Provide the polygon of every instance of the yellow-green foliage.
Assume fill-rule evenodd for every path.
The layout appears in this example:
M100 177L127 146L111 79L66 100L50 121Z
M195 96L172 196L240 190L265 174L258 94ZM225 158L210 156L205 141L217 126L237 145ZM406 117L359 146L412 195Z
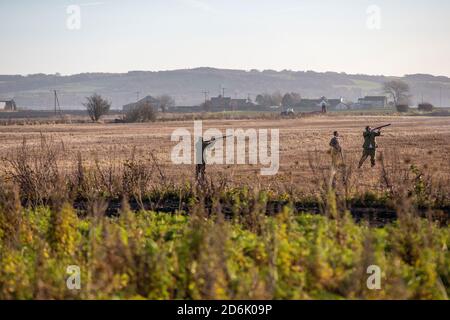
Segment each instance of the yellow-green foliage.
M0 223L0 299L80 299L138 299L142 298L155 299L335 299L347 298L356 299L444 299L448 298L450 278L448 248L450 240L450 229L413 216L403 217L396 222L381 228L372 228L362 223L357 225L349 214L335 210L332 217L304 213L295 215L287 206L275 216L256 215L254 219L258 219L258 229L245 223L245 218L227 219L219 213L208 216L193 213L189 215L156 213L147 211L133 212L124 208L119 217L90 216L78 217L70 205L63 205L60 210L51 211L47 208L37 208L33 210L2 208ZM366 285L367 266L377 264L382 269L381 290L369 290ZM81 290L69 290L66 286L66 270L68 265L78 265L81 271ZM10 215L14 210L20 219L20 224ZM13 230L17 236L10 236Z
M70 205L66 204L59 210L51 211L48 232L48 243L53 250L58 254L72 256L74 253L79 236L77 231L78 221L77 216L73 209Z

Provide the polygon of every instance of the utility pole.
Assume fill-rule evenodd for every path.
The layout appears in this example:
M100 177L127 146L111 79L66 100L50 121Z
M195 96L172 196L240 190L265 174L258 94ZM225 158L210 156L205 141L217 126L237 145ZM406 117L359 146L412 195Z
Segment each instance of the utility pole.
M222 88L222 97L225 97L225 89L227 88L223 87Z
M206 90L202 92L204 95L204 96L205 102L204 100L205 104L206 104L208 97L209 91L206 91Z
M136 94L136 101L139 101L140 93L140 91L137 91Z
M59 111L59 114L62 118L61 111L59 100L57 95L57 91L55 90L53 90L54 96L54 109L55 115L57 115Z

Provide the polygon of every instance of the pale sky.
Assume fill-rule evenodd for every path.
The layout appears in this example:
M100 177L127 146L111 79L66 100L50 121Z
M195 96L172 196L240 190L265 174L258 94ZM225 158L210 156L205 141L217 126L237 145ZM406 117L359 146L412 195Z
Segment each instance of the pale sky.
M243 69L305 70L394 75L425 73L450 76L450 1L446 0L320 0L142 0L39 0L0 0L0 37L1 41L0 62L0 74L62 73L71 74L86 72L126 72L132 70L148 70L152 71L204 67ZM76 29L76 16L67 12L69 5L78 5L80 9L80 29Z

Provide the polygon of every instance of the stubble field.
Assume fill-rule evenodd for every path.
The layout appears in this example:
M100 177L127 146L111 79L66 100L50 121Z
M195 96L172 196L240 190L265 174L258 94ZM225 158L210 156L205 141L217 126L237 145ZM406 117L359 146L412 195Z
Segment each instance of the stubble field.
M345 163L352 173L354 191L379 190L381 186L380 177L383 172L379 160L375 169L370 169L370 164L368 159L362 170L355 170L361 154L362 133L366 125L376 126L388 123L393 125L383 130L383 136L378 139L377 159L384 157L384 164L388 169L405 170L413 165L433 176L434 180L448 186L450 179L450 117L351 116L336 116L330 115L296 119L242 120L203 120L203 130L210 128L217 128L225 134L225 129L280 129L280 166L278 174L271 176L260 176L261 164L253 165L212 165L207 167L207 172L210 177L224 176L235 185L246 185L277 189L282 184L288 184L303 192L313 193L316 186L317 173L323 173L330 169L329 141L334 130L340 131L344 153ZM27 145L38 145L42 136L62 145L64 152L60 160L68 167L73 166L78 154L82 155L88 166L93 164L108 165L114 162L121 162L129 158L133 152L138 157L147 158L156 163L166 176L176 182L192 180L195 172L194 165L177 165L172 163L170 155L173 147L178 143L171 141L170 137L173 131L180 128L187 128L192 134L194 121L169 121L143 124L72 124L17 126L0 127L0 152L5 159L26 140Z

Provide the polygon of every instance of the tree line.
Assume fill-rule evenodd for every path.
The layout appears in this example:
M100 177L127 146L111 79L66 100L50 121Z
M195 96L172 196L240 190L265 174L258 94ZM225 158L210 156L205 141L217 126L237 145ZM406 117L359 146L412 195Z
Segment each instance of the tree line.
M271 94L267 93L258 94L255 99L257 105L266 107L275 106L291 107L301 102L301 94L294 92L286 93L283 95L279 92L275 92Z
M83 103L84 108L85 107L89 117L93 122L97 122L111 110L111 102L95 92L92 96L86 97L86 102ZM155 121L158 110L155 106L147 102L140 103L136 101L136 107L128 111L124 116L124 122L142 122ZM175 100L170 95L164 94L156 98L158 101L158 105L162 112L167 112L169 108L175 106Z
M407 83L401 80L391 80L384 83L382 89L383 93L386 94L398 111L402 111L407 110L411 100L410 87ZM271 93L262 93L257 95L255 99L255 103L262 107L280 106L285 107L293 107L299 104L302 99L301 94L296 92L288 92L283 95L278 91ZM110 111L111 106L111 102L101 97L99 94L96 93L86 98L84 105L91 120L97 122ZM124 117L124 122L144 122L156 120L156 114L158 110L152 105L148 103L138 103L136 107L128 111ZM159 107L162 112L167 112L169 108L175 106L175 101L170 95L164 94L156 98L159 103Z

